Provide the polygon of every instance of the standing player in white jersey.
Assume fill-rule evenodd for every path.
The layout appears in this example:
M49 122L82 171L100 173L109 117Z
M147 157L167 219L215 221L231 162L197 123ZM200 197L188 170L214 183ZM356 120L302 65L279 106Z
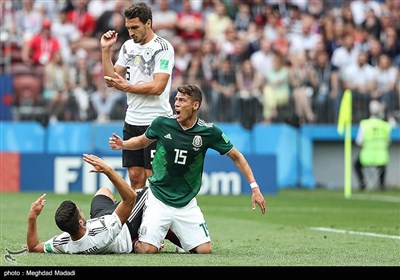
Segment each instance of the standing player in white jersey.
M256 181L251 168L242 153L237 150L219 127L211 123L206 123L198 117L198 111L202 102L202 92L196 85L184 85L179 87L175 100L176 117L157 117L143 135L123 141L115 132L109 141L110 147L115 150L122 149L137 149L142 148L157 141L157 149L152 163L153 174L149 179L149 190L142 222L139 232L139 240L134 244L135 253L155 253L159 251L161 244L169 229L175 232L184 250L194 253L208 254L212 251L210 234L202 213L197 203L196 197L201 187L204 162L207 150L214 149L222 155L226 155L233 161L250 184L252 191L251 199L253 210L255 210L256 204L261 208L261 213L265 215L266 207L265 200Z
M144 3L136 3L125 10L125 25L132 39L125 42L120 49L118 58L114 66L111 54L112 46L116 43L118 34L113 30L109 30L101 37L102 59L102 64L106 82L108 86L126 92L128 105L123 132L123 140L143 134L156 116L172 116L172 110L169 99L172 72L174 65L174 50L170 42L158 36L152 29L152 9ZM122 165L128 168L131 185L134 189L142 188L146 183L146 179L151 175L151 159L156 147L155 143L144 149L133 151L122 151Z

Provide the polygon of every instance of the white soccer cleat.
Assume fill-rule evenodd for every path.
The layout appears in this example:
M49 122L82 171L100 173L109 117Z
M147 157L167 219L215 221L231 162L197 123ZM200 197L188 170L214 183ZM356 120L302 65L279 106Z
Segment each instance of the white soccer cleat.
M175 246L175 252L178 253L188 253L188 252L178 246Z

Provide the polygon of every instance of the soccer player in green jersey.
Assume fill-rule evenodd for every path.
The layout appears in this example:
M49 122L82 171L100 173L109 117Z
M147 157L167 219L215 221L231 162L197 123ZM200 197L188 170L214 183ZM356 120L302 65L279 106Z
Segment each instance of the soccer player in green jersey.
M176 233L184 250L189 252L205 254L212 252L210 235L201 210L197 204L196 197L201 187L204 162L207 149L211 148L232 159L248 181L252 189L252 206L254 211L257 203L261 210L261 214L265 214L266 208L265 200L256 182L251 168L242 153L238 151L220 129L214 124L205 122L198 118L198 111L202 102L202 92L196 85L185 85L178 87L178 92L175 98L175 109L176 115L172 117L156 117L143 135L124 140L114 132L109 141L110 149L117 150L123 149L128 150L142 149L157 140L157 148L152 164L153 174L149 179L150 187L142 222L139 232L139 238L134 247L136 253L157 253L169 228Z

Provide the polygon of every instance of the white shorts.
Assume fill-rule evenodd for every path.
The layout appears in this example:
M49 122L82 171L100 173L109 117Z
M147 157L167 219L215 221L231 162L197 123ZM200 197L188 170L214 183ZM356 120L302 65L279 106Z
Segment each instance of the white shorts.
M139 241L148 243L160 248L161 245L169 229L170 229L178 236L183 250L188 251L200 245L211 241L208 229L201 210L197 204L196 198L194 198L185 206L181 208L177 208L166 205L154 196L149 187L148 195L141 225L139 231Z

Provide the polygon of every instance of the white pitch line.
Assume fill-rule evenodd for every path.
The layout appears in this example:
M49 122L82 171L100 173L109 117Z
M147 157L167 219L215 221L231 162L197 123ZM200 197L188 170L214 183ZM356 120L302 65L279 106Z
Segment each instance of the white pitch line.
M395 239L399 239L400 241L400 236L392 235L381 234L366 232L358 232L346 230L337 229L318 227L313 227L310 229L314 230L321 231L338 233L347 234L359 235L375 237L384 238Z
M351 198L351 199L362 200L367 200L378 201L387 202L400 203L400 197L396 196L384 196L368 194L354 194Z

